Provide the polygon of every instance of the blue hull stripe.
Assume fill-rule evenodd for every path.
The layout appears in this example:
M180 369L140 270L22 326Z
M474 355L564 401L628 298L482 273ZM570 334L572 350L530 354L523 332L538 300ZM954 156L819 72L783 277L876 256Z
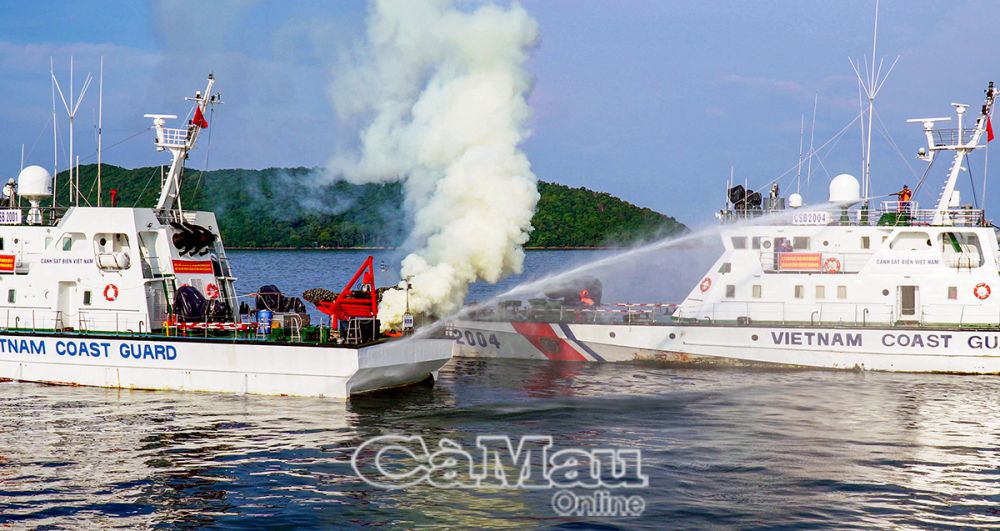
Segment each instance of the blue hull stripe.
M576 338L567 324L561 323L559 325L567 338L572 341L590 355L597 361L605 362L606 360L583 342L580 341Z

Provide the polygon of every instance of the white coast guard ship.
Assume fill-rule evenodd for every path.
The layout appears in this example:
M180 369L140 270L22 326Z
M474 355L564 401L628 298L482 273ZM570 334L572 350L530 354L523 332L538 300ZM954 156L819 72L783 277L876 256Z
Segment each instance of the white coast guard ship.
M450 359L451 342L432 339L408 339L349 344L301 340L279 342L270 337L268 327L239 322L233 276L213 212L182 211L180 196L186 157L196 144L208 106L220 101L213 91L215 79L209 76L205 91L194 96L193 119L183 128L165 127L173 115L146 115L153 120L156 149L173 155L155 208L94 207L77 205L66 208L55 206L52 175L39 165L21 170L17 185L18 201L9 185L7 204L0 212L0 358L0 379L122 388L157 389L336 397L419 382L435 376L439 368ZM195 290L212 308L202 322L178 322L179 309L172 307L178 289ZM17 206L21 199L31 203L25 210Z
M806 208L797 194L790 196L787 206L776 196L762 202L759 194L733 187L727 208L721 212L723 253L686 298L667 312L653 310L615 314L582 304L554 307L551 300L505 301L455 319L456 355L510 357L589 361L622 361L647 358L681 362L752 363L864 370L973 373L1000 373L1000 253L996 230L982 210L962 205L955 186L967 154L985 146L983 136L993 137L990 119L997 90L990 81L982 107L955 104L957 129L935 129L941 118L910 120L922 123L929 146L918 154L929 165L949 152L954 155L938 200L931 208L921 208L916 202L885 201L871 210L855 177L843 174L831 180L829 203L820 208Z

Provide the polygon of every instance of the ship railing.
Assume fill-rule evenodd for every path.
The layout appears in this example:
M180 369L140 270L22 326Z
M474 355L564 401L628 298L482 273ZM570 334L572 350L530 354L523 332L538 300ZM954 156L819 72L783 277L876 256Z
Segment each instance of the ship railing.
M162 128L162 136L157 143L160 146L170 148L186 148L191 137L193 129L173 128Z
M862 304L846 302L832 301L817 303L761 302L740 302L735 301L718 303L703 307L680 307L673 316L678 320L703 322L707 324L717 322L741 322L749 324L755 322L790 324L809 323L813 325L825 324L864 326L878 324L890 324L895 320L893 304Z
M870 221L878 224L894 226L931 225L935 223L935 218L938 213L938 209L920 209L916 202L884 201L879 215L870 217ZM983 226L986 222L984 210L968 207L956 207L941 211L942 219L939 225L950 226Z
M763 208L733 209L720 210L716 215L719 220L724 223L732 223L747 220L752 220L770 214L784 210L780 208L767 209L769 208Z
M893 304L868 304L830 301L818 303L756 302L732 302L716 303L710 306L679 307L674 314L674 318L683 322L707 324L759 324L774 323L786 325L833 326L858 326L901 325L939 327L978 328L1000 328L1000 308L991 308L975 304L919 304L912 313L902 313L899 307Z
M477 308L470 313L469 317L478 320L501 321L529 321L608 324L640 324L666 321L676 308L676 304L652 304L630 303L608 304L592 306L567 305L558 300L540 299L532 299L528 301L515 300L501 301L499 304Z
M197 218L197 212L187 211L183 212L176 209L161 209L157 210L153 210L159 222L166 224L171 222L182 223L194 223Z
M991 327L1000 326L1000 308L992 308L981 305L928 304L920 306L920 313L917 320L922 324L956 324L962 327L970 328ZM958 317L956 321L956 312Z
M960 135L960 129L935 129L931 130L933 141L935 147L962 145L967 145L972 141L977 129L974 126L963 128Z
M23 308L0 310L0 327L5 330L39 330L82 331L121 333L148 333L150 329L149 323L143 322L143 314L137 310L81 310L70 313L57 310Z

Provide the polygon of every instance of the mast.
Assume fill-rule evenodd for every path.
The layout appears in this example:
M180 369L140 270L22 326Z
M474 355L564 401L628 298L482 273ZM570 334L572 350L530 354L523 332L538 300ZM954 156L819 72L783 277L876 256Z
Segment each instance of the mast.
M800 193L801 178L801 174L803 158L803 151L804 129L804 113L800 120L800 138L799 153L797 169L796 180L796 193Z
M50 70L52 98L52 112L53 144L54 153L53 164L53 200L52 205L54 209L57 205L58 187L58 150L56 104L55 96L56 94L56 88L54 70L54 60L50 56Z
M203 120L209 105L221 104L221 96L217 94L212 94L215 82L214 76L209 73L205 93L197 92L193 98L185 98L195 102L195 111L193 117L184 129L168 128L164 127L167 119L176 119L177 115L145 114L145 118L152 118L156 137L156 146L158 151L169 150L172 156L172 163L162 186L160 195L154 208L162 211L175 209L175 205L180 210L180 193L182 182L185 162L188 152L194 148L199 134L203 128L196 118L200 116ZM207 121L203 125L208 126Z
M869 73L869 82L866 91L869 103L868 110L868 114L867 135L865 153L864 174L863 192L865 202L868 202L871 192L870 172L872 131L875 92L869 88L874 86L874 79L877 44L878 10L879 4L878 0L876 0L873 30L872 58L871 69Z
M102 128L103 106L103 55L100 61L99 101L98 121L97 156L97 206L100 207L102 203L102 183L101 179L102 165Z
M70 69L70 98L68 103L53 72L52 71L52 78L55 89L58 93L66 111L69 117L70 130L69 137L69 161L71 194L73 194L75 187L75 204L79 207L79 191L78 172L74 172L74 118L92 81L92 77L89 72L85 80L80 94L74 102L73 67L73 59L71 56ZM55 112L53 108L53 120L55 125ZM54 197L58 194L54 193Z
M955 155L933 217L932 225L943 225L960 174L963 168L963 163L968 154L977 149L985 147L979 143L987 127L993 108L996 92L994 82L991 81L986 90L986 99L981 108L981 113L976 119L974 129L966 130L965 117L969 106L961 103L952 103L957 115L958 128L954 130L943 130L937 131L933 130L935 122L951 120L948 118L933 118L911 119L907 122L918 122L922 123L928 144L928 152L921 154L920 158L931 163L937 151L954 151Z
M881 71L885 60L879 60L876 67L878 12L879 2L876 0L873 33L871 63L865 57L864 64L849 59L857 77L861 91L868 100L868 108L862 108L862 113L867 112L867 128L862 120L862 152L862 191L865 207L867 207L871 194L871 150L873 126L874 103L878 93L891 73L899 58L895 59L883 77Z
M807 192L810 188L811 182L812 160L813 158L816 117L818 102L818 93L816 93L814 97L814 104L809 149L808 153L807 172Z

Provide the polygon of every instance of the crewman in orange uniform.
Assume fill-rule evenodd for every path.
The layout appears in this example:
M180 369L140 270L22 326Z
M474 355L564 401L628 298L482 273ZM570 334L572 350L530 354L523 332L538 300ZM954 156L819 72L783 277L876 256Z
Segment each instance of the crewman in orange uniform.
M896 195L899 197L898 208L899 213L909 212L910 202L912 196L912 192L905 183L902 190L892 195Z

